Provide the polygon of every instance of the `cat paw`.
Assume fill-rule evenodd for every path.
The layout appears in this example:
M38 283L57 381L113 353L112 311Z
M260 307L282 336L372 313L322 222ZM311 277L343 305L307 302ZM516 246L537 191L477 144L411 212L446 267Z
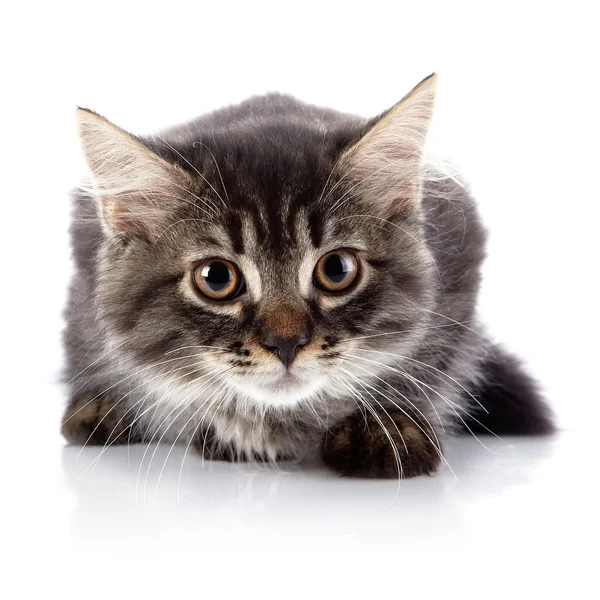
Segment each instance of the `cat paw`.
M404 478L433 473L437 468L441 460L441 451L435 434L429 426L423 424L415 417L414 422L403 413L390 411L378 413L379 420L372 415L357 412L339 423L325 434L322 450L322 457L325 464L343 476L366 478ZM383 430L382 423L388 433Z
M61 427L61 433L68 443L74 445L104 445L110 443L124 444L135 441L129 434L129 429L122 416L116 409L112 409L114 405L97 400L90 396L83 396L71 403L65 413Z

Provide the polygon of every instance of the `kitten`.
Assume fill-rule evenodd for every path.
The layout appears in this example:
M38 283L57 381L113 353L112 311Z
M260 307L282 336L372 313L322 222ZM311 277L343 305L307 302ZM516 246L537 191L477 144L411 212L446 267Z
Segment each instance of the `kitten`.
M473 200L462 184L424 164L421 156L434 105L436 75L431 75L382 116L368 120L308 105L287 96L269 94L213 113L149 138L130 135L90 110L76 111L82 145L92 181L75 194L72 233L76 270L68 304L65 338L70 399L61 432L70 443L181 442L210 458L232 460L293 460L319 451L325 463L343 475L367 477L408 477L433 472L443 460L441 440L448 433L542 434L553 430L552 420L533 383L514 358L489 340L475 316L485 235Z

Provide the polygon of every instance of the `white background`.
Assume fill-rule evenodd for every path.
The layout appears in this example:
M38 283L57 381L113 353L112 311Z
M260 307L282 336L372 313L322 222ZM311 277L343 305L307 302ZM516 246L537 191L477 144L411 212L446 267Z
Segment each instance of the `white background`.
M458 2L224 3L209 2L113 3L12 3L0 9L1 125L2 396L1 589L4 598L189 597L362 597L433 597L440 594L468 597L547 597L567 593L576 598L592 597L597 563L598 381L598 268L599 164L598 22L593 2L462 3ZM180 475L183 451L158 448L150 469L143 448L108 451L92 466L98 451L64 448L58 431L64 395L59 385L61 312L70 268L67 237L68 191L84 173L72 118L76 104L92 108L133 132L144 133L265 91L286 91L308 101L367 116L382 112L431 71L440 72L439 93L430 147L457 163L474 190L491 235L480 310L492 333L524 358L543 386L564 430L552 440L483 440L487 447L465 437L447 448L453 471L402 483L341 481L317 466L269 471L252 467L202 463L189 456Z

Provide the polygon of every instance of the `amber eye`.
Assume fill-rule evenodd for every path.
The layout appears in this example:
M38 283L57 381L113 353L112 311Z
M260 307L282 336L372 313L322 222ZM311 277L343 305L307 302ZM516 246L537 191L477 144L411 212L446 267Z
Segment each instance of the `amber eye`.
M240 294L244 288L244 280L239 270L236 265L229 261L221 259L209 259L198 264L194 269L192 273L193 282L197 290L203 295L212 300L231 300Z
M317 263L314 272L314 279L317 286L322 289L329 292L341 292L347 290L354 283L357 278L359 270L359 266L357 256L346 250L336 250L321 257Z

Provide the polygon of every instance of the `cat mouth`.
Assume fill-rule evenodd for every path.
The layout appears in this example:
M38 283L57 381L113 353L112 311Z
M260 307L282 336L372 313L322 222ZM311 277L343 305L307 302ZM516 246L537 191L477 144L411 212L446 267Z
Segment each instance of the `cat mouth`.
M271 380L273 381L266 382L265 388L275 393L294 393L305 386L306 382L299 377L288 372L278 378Z
M316 381L314 377L310 378L304 378L287 371L278 377L264 378L254 382L245 382L244 388L246 393L256 401L264 404L279 405L288 405L293 404L302 400L313 394L320 386L320 382Z

